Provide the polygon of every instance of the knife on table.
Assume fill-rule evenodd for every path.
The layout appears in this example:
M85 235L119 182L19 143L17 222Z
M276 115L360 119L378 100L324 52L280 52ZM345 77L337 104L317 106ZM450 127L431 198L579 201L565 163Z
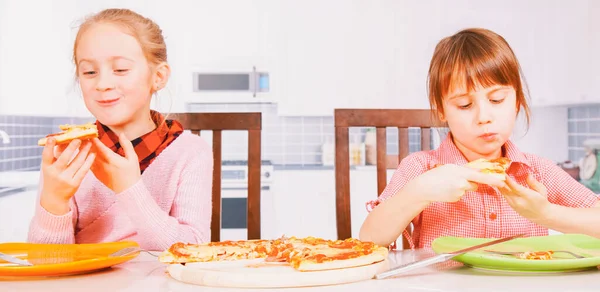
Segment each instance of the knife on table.
M375 279L383 279L416 269L424 267L438 263L443 262L462 254L479 249L485 247L508 241L520 237L524 236L526 234L519 234L512 236L503 238L495 240L453 252L449 253L445 253L425 259L414 262L408 263L391 269L385 272L375 275Z

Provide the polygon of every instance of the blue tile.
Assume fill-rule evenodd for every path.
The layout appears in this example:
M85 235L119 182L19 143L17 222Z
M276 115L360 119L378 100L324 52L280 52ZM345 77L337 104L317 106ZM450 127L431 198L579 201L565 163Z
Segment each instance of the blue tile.
M324 140L324 136L322 135L315 135L308 134L304 135L304 142L307 144L321 144L325 142Z
M320 124L305 124L307 123L304 124L303 133L306 135L314 136L315 135L321 135L323 126Z
M303 143L303 135L294 135L290 134L284 136L284 142L285 144L298 145Z
M600 105L593 105L589 107L589 117L592 118L600 118Z
M573 118L578 119L585 119L589 117L589 115L588 111L586 107L576 107L574 108L573 109Z
M576 146L577 144L577 137L575 136L569 135L568 140L568 146L571 147L578 147Z
M585 136L577 136L576 143L576 147L583 147L585 140L589 139L591 137Z
M592 133L596 133L600 134L600 120L596 121L590 121L589 124L589 132Z
M568 133L577 133L577 122L569 121L568 124Z
M588 122L586 121L578 121L577 124L577 128L576 132L579 133L588 133L589 131Z
M572 107L568 108L568 119L572 119L575 118L576 112L576 108Z

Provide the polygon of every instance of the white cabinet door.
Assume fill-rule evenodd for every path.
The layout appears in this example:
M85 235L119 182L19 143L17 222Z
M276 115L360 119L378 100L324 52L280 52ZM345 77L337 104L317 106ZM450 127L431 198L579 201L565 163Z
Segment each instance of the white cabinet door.
M280 115L323 115L332 116L334 108L369 107L381 107L394 88L394 81L390 73L394 71L393 53L394 15L388 4L394 1L351 1L339 0L327 1L310 0L306 1L273 1L268 8L269 35L270 45L266 49L273 65L271 72L273 94L278 99Z
M600 102L600 30L600 13L600 1L590 1L589 4L588 16L589 20L589 28L588 33L590 44L589 50L590 62L588 65L588 70L590 78L590 84L587 98L594 102Z
M590 34L594 33L590 28L590 23L596 16L590 16L588 9L592 1L580 0L567 2L558 0L546 2L544 9L550 8L548 12L540 17L546 17L540 21L547 27L539 35L542 46L536 46L536 54L543 56L542 67L542 73L546 82L546 88L539 91L547 93L537 100L533 98L534 105L544 106L549 105L570 105L586 103L600 100L589 94L592 80L589 69L593 62L589 62L592 52L590 48Z
M271 221L275 221L270 229L289 236L314 236L331 239L337 239L336 214L335 174L334 170L284 170L275 172L272 191L273 203L267 203L274 211L268 211L269 218L260 218ZM363 167L350 171L351 218L352 237L358 238L361 227L368 214L365 206L366 202L377 198L376 173L376 167ZM388 170L387 179L390 180L394 170ZM278 220L269 220L274 217Z
M269 220L273 226L269 229L281 235L302 237L311 236L332 239L337 237L335 222L335 183L333 170L316 170L312 171L302 170L283 170L274 171L272 193L273 203L269 205L274 207L274 212L267 212L271 218L261 218L261 220Z
M75 87L73 82L72 43L71 34L73 30L73 22L76 17L75 0L60 1L60 7L58 1L3 0L0 21L0 99L2 103L0 109L0 115L36 115L51 116L80 115L85 109L80 99L67 96Z

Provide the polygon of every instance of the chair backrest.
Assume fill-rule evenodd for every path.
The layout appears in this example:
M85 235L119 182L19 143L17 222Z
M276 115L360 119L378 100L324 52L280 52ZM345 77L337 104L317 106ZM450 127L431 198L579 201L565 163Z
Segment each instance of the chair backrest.
M398 161L400 161L409 154L409 127L416 127L421 128L421 150L429 150L431 138L430 129L439 126L432 117L431 110L405 109L335 109L334 115L335 137L335 150L336 210L337 232L338 239L345 239L351 237L350 184L349 127L376 127L377 197L382 193L387 183L386 170L386 127L398 127L398 144L399 148ZM406 248L408 244L404 238L402 247ZM411 230L410 225L407 228L410 234Z
M261 161L261 113L171 113L168 117L179 121L183 125L184 129L189 130L195 134L200 135L202 130L212 130L212 142L214 162L214 166L212 188L212 200L211 241L220 241L221 221L221 179L222 149L222 131L227 130L248 130L248 187L247 210L247 239L259 239L261 234L260 213L260 199L261 183L260 179Z

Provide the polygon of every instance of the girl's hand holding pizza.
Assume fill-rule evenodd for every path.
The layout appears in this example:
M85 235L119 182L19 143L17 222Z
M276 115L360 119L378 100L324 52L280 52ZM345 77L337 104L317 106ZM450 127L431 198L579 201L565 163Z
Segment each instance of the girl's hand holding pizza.
M459 201L466 191L473 191L477 189L479 184L486 184L491 186L500 188L506 186L505 182L497 176L487 174L475 169L463 166L452 164L446 164L434 168L425 172L406 184L406 186L411 194L417 195L421 196L422 200L429 202L455 202Z
M124 151L125 157L119 155L102 143L99 139L95 138L93 140L94 145L97 150L98 156L92 167L92 171L97 178L109 188L118 194L134 185L141 177L138 157L131 142L130 142L122 132L119 136L119 142Z
M55 151L56 141L51 137L44 147L42 154L42 161L41 170L43 179L40 197L40 204L49 212L54 214L61 215L69 212L69 201L79 187L83 179L90 169L95 158L95 153L91 152L91 142L87 141L83 142L78 139L72 140L66 147L62 146L58 147L55 158Z
M518 213L522 216L536 222L544 219L548 217L548 207L552 204L548 201L547 194L547 190L545 186L534 178L533 174L529 174L526 180L528 187L521 185L510 177L507 180L507 187L499 189L510 206Z

